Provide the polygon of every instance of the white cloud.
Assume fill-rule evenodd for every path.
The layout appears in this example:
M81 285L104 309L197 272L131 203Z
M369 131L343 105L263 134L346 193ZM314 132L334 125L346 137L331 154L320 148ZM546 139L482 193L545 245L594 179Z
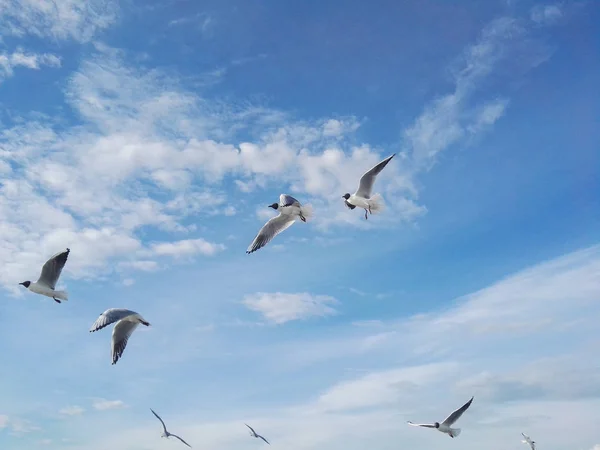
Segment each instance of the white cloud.
M258 293L246 296L242 303L252 310L260 313L269 321L278 324L282 324L294 320L306 319L312 317L321 317L336 314L336 310L328 305L334 305L338 303L336 299L330 296L324 295L314 295L307 293Z
M6 415L0 415L0 429L6 428L9 422L9 417Z
M563 13L561 7L556 4L551 5L537 5L531 9L531 20L537 23L542 25L555 23L563 17Z
M120 400L114 400L98 399L93 402L92 407L97 410L102 411L116 409L121 409L126 407L125 403Z
M80 407L75 405L74 406L70 406L63 408L59 410L59 414L69 416L74 416L83 414L86 410Z
M28 53L24 53L21 49L9 54L4 53L0 54L0 80L10 77L14 75L14 69L18 67L24 67L29 69L38 70L43 66L54 67L61 67L61 59L55 55L47 53L42 54Z
M217 244L209 242L203 239L191 239L187 240L164 243L156 243L151 245L152 251L157 255L165 255L175 257L177 258L185 256L190 256L200 254L207 256L212 256L226 248L223 244Z

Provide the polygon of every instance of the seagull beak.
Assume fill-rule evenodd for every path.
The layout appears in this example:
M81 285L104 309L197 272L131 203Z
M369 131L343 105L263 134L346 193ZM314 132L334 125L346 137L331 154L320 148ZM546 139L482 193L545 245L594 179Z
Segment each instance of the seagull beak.
M19 283L19 285L24 285L24 282L20 282L22 283Z

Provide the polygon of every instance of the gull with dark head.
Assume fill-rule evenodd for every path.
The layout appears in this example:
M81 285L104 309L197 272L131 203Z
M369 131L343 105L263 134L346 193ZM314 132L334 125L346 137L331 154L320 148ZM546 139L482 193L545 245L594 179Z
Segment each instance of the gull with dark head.
M441 432L448 434L452 438L457 437L461 432L461 428L450 428L462 415L468 409L472 402L474 397L472 397L468 402L461 407L450 414L442 423L436 422L432 424L417 424L410 421L407 422L409 425L430 428L434 428Z
M248 425L246 423L245 425L250 429L250 433L253 437L262 439L265 442L270 445L270 443L262 436L256 433L254 429Z
M536 450L536 442L531 439L530 437L523 433L521 433L524 439L523 438L522 443L525 443L529 445L531 449L532 450Z
M60 276L67 259L70 252L69 247L65 251L58 253L53 256L43 265L41 273L37 282L25 281L19 284L23 286L32 292L53 298L57 303L61 303L61 300L68 301L68 293L65 291L59 291L55 290L56 284Z
M247 249L246 253L249 254L263 247L273 239L277 235L285 230L298 220L305 222L313 216L313 210L311 204L301 205L300 202L293 197L286 194L280 194L279 203L274 203L268 206L280 213L266 222Z
M178 439L183 443L189 447L191 448L191 446L184 440L180 437L174 434L169 432L166 428L166 426L164 422L156 412L150 408L151 411L154 415L161 423L163 427L163 432L161 435L162 438L165 438L174 437Z
M354 194L347 193L342 196L347 207L352 210L358 207L365 209L365 219L368 219L368 213L372 214L381 211L384 207L384 202L382 196L379 194L372 195L373 186L377 176L396 154L392 154L369 170L361 177L358 188Z
M113 323L116 323L113 329L111 347L112 365L116 364L123 353L130 337L140 323L146 326L150 326L150 323L145 320L142 316L135 312L130 310L117 308L111 308L102 313L92 326L89 332L95 332Z

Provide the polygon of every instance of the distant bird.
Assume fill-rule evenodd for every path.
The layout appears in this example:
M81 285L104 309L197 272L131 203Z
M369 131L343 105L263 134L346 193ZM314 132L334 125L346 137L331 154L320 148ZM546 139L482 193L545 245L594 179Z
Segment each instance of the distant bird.
M113 329L111 346L112 362L113 366L117 362L122 355L129 339L131 335L140 323L146 326L151 326L142 316L135 312L126 309L112 308L102 313L92 326L89 332L95 332L115 322L117 322Z
M37 282L25 281L19 284L33 292L53 298L57 303L61 303L61 300L68 301L68 293L65 291L56 291L55 287L70 252L69 247L65 251L58 253L51 257L44 265L39 278Z
M251 433L250 433L253 437L262 439L265 442L270 445L270 443L262 436L256 433L254 429L248 425L246 423L245 425L250 429Z
M522 440L522 443L525 443L529 445L531 449L531 450L535 450L536 448L536 442L532 440L531 439L530 437L523 433L521 433L524 438L524 440Z
M462 415L468 409L472 402L474 397L472 397L468 402L461 407L450 414L442 423L436 422L433 424L416 424L412 422L408 421L407 423L413 426L425 427L430 428L435 428L439 431L447 434L453 438L458 436L461 432L461 428L450 428Z
M163 427L163 432L161 436L163 438L175 437L176 438L186 445L191 448L191 446L184 440L180 437L176 435L169 432L168 431L164 422L156 412L150 408L151 411L154 415L161 423Z
M365 219L368 219L368 213L371 213L381 211L384 207L384 201L380 194L372 195L373 186L377 176L395 155L394 153L363 174L360 180L358 190L353 194L346 193L342 196L347 207L352 210L358 207L365 209Z
M300 202L293 197L286 194L280 194L279 203L274 203L268 206L280 212L279 214L266 222L245 252L249 254L263 247L273 239L277 235L289 227L299 219L305 222L313 216L313 210L311 205L301 205Z

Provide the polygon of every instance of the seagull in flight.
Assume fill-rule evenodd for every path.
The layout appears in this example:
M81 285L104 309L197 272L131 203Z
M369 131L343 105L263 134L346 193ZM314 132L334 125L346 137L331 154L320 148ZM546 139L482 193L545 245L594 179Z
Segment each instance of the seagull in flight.
M265 442L270 445L270 443L262 436L256 433L254 429L248 425L246 423L245 425L250 429L251 433L250 433L253 437L262 439Z
M536 450L536 445L535 447L536 442L531 439L530 437L523 433L521 433L524 438L521 443L525 443L529 445L531 449L532 450Z
M53 256L44 264L39 278L36 282L26 281L19 283L32 292L53 298L57 303L61 303L61 300L68 301L68 293L65 291L56 291L55 287L70 252L69 247L65 251L58 253Z
M91 327L90 332L95 332L113 323L116 323L113 329L111 347L112 361L112 365L116 364L119 359L122 355L129 339L131 335L140 323L146 326L150 326L150 323L145 320L142 316L135 312L130 310L117 308L111 308L102 313Z
M285 230L293 224L299 219L304 222L311 218L313 214L312 205L301 205L299 201L290 195L284 194L280 194L279 203L274 203L268 206L280 213L266 222L247 249L246 253L249 254L263 247L273 239L277 235Z
M434 428L441 432L448 434L452 438L457 437L461 432L461 428L450 428L462 415L468 409L472 402L474 397L472 397L468 402L461 407L450 414L442 423L436 422L433 424L417 424L410 421L407 422L409 425L430 428Z
M377 176L391 160L395 155L395 153L379 163L362 175L357 191L353 194L346 193L342 196L347 207L352 210L358 207L365 209L365 219L368 219L368 213L372 214L374 212L380 211L383 209L384 205L383 199L380 194L372 195L373 186Z
M163 438L175 437L176 438L186 445L191 448L191 446L184 440L180 437L176 435L169 432L168 431L164 422L161 418L155 411L150 408L151 411L154 415L161 423L163 427L163 432L161 436Z

